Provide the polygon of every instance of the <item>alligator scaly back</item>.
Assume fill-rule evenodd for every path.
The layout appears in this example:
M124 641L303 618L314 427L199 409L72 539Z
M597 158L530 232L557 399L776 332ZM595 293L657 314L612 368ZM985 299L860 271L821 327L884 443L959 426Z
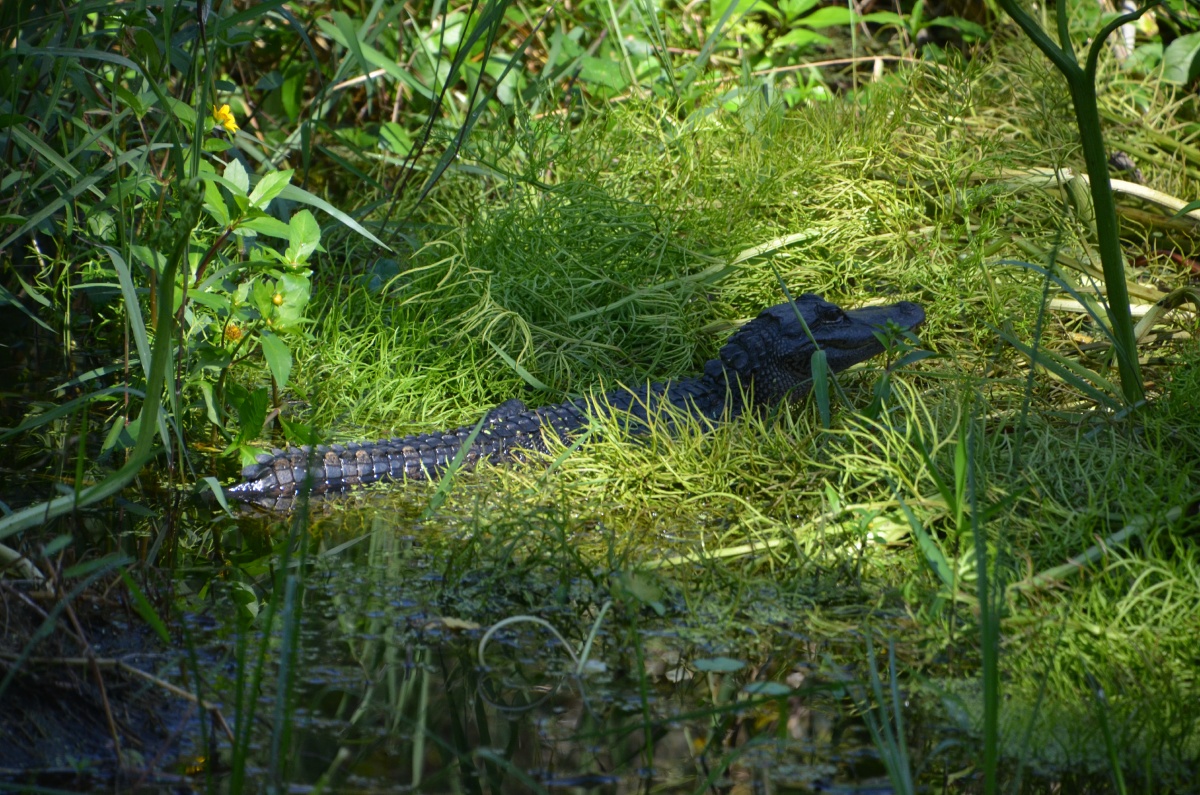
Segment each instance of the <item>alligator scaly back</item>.
M811 388L811 358L818 344L825 351L829 369L836 373L884 351L876 335L890 322L903 331L917 328L926 316L921 306L907 302L847 311L807 293L794 302L770 307L735 333L699 376L637 387L614 389L592 400L576 399L533 409L513 399L489 411L464 455L463 465L470 468L483 459L495 464L521 459L526 452L548 453L552 438L568 442L586 430L593 416L606 415L618 419L635 433L666 406L711 423L738 417L750 405L758 408L804 397ZM474 424L439 433L421 434L369 442L294 448L262 454L242 471L242 482L226 490L230 497L251 501L293 495L307 487L312 494L341 491L373 482L429 479L442 474L470 438Z

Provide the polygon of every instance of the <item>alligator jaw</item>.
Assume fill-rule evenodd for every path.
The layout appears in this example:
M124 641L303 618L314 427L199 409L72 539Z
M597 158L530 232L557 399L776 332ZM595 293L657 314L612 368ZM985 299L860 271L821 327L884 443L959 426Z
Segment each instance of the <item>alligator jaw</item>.
M720 351L720 359L706 363L706 374L730 385L732 394L751 393L756 406L770 406L785 400L795 401L805 396L812 387L811 359L818 346L824 351L828 370L837 373L883 352L884 348L877 335L891 323L905 331L913 330L925 320L924 310L918 305L908 302L845 311L813 294L804 294L794 301L770 307L736 333Z

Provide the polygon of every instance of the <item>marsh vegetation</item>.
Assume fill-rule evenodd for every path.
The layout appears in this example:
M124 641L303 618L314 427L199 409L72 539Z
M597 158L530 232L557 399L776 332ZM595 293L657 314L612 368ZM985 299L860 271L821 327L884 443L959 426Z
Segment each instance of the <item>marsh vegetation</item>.
M381 3L358 5L5 3L0 13L0 199L0 441L0 775L6 788L514 792L595 789L599 791L1196 792L1200 755L1200 350L1196 342L1200 274L1197 11L1180 1L1126 15L1094 5L820 6L806 0L689 4ZM864 363L802 402L711 429L662 425L634 440L619 422L598 420L584 441L542 459L256 512L227 503L220 487L270 447L380 438L466 425L513 396L533 405L696 372L737 326L786 293L814 292L845 307L910 299L927 309L918 344Z

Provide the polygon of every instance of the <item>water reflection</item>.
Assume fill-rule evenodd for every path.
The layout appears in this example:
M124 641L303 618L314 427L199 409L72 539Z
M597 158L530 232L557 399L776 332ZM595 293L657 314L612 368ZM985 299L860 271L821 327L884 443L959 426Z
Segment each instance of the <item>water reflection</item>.
M269 671L262 676L248 775L270 777L272 747L284 749L282 779L351 789L496 793L542 791L659 792L827 791L864 785L873 790L886 778L860 722L843 717L842 687L820 676L812 644L797 642L792 649L769 649L756 660L725 657L691 639L679 607L668 603L662 614L614 588L608 573L582 577L577 563L519 554L516 541L509 559L474 557L469 537L404 534L395 527L395 516L412 529L414 513L401 506L392 512L340 510L318 514L305 537L310 545L299 610L297 655L284 727L271 719L280 705L278 658L268 657ZM232 650L263 642L251 632L239 640L230 624L214 627L202 643L229 652L210 680L228 706L235 703L239 664ZM272 650L287 646L278 630L268 641Z

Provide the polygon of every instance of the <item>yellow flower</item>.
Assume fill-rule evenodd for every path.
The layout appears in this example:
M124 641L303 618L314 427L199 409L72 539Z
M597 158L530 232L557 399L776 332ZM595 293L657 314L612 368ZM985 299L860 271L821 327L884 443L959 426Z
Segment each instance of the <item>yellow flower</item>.
M238 324L231 322L224 328L224 336L227 343L237 343L243 336L243 330Z
M236 132L239 128L228 104L224 104L219 108L214 104L212 115L215 122L230 133Z

